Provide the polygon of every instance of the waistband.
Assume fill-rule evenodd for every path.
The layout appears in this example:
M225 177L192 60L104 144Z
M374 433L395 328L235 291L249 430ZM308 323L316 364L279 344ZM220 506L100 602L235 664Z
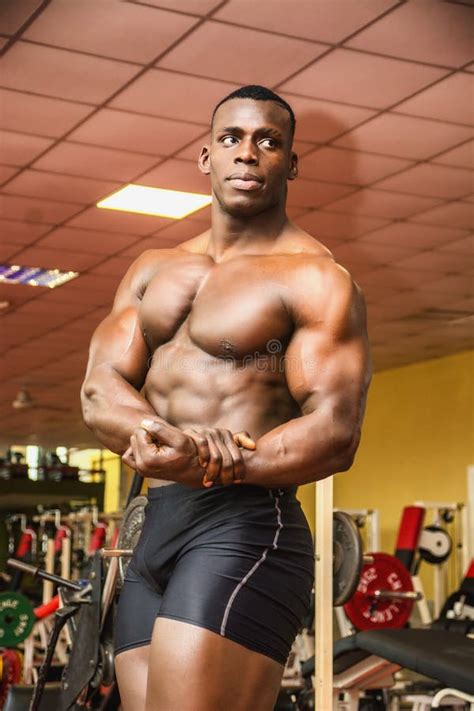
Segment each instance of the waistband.
M269 491L273 496L287 496L296 494L297 486L281 488L267 488L249 484L243 484L228 486L218 486L214 485L213 487L196 489L181 483L172 483L174 484L162 485L148 488L147 496L150 501L161 499L172 499L181 497L194 496L199 499L201 496L214 495L218 492L231 492L237 495L268 495Z

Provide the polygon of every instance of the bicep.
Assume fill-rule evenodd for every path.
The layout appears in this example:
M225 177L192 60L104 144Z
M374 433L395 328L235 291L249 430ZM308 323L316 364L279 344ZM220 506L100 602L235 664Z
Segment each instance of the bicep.
M149 352L140 327L137 306L130 305L111 312L97 328L91 340L87 378L93 371L114 371L138 390L141 388L145 379L148 367Z
M94 373L103 373L107 371L118 374L138 390L142 387L148 367L149 353L141 328L139 318L140 295L141 289L139 264L135 263L123 279L117 291L111 312L99 325L93 335L90 346L88 367L86 379Z
M296 330L285 355L285 369L289 391L300 407L303 414L325 411L334 421L335 425L352 428L361 419L371 375L371 366L367 334L365 302L359 289L350 279L350 283L339 284L340 289L335 288L330 302L322 309L315 307L311 310L311 297L307 303L303 322Z

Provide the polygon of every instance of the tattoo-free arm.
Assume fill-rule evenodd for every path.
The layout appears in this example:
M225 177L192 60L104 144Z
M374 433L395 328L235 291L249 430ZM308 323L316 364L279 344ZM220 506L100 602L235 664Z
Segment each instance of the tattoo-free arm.
M359 443L368 387L372 376L366 326L366 311L362 293L345 269L329 260L322 266L309 262L299 274L292 290L292 310L295 323L294 333L285 354L285 373L290 394L300 405L302 416L276 427L261 437L254 452L245 451L246 483L272 488L303 484L319 480L337 472L347 470L352 464Z
M145 416L159 419L151 406L139 392L145 380L148 369L149 352L140 327L138 313L143 286L149 279L160 260L159 252L145 252L130 268L119 286L111 312L97 328L91 340L88 366L81 393L84 421L104 446L119 454L123 454L129 446L131 434Z

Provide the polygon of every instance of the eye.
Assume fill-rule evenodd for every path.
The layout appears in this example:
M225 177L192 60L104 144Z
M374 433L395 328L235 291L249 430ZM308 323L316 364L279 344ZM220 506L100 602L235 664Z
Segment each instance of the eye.
M229 135L225 135L221 140L221 141L224 146L233 146L237 142L237 138L235 136Z
M267 145L263 147L271 148L275 148L276 146L277 145L275 140L271 138L265 138L259 143L263 144L267 144Z

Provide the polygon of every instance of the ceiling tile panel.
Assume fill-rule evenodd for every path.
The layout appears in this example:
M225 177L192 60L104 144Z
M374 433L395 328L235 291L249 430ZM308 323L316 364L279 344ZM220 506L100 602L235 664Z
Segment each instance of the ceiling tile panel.
M335 145L366 151L414 159L426 159L463 141L469 139L472 135L471 129L464 127L387 113L377 117L335 141Z
M474 115L472 98L474 93L474 77L469 73L458 72L448 77L397 106L396 111L401 113L437 119L455 123L474 125Z
M222 3L222 0L179 0L179 9L177 5L176 0L147 0L147 4L157 6L161 8L166 8L172 10L179 10L180 12L196 14L197 15L205 15Z
M2 190L7 193L64 201L86 204L97 201L118 189L122 183L101 181L50 173L34 170L25 170L16 178L12 180Z
M347 131L375 115L374 110L353 106L349 106L328 101L318 100L279 91L280 95L292 106L296 116L296 139L318 143L324 143Z
M12 263L12 259L14 255L18 252L18 246L14 244L10 244L1 242L0 245L0 262L5 263Z
M0 127L9 130L41 135L47 137L59 137L72 128L94 110L93 106L23 93L6 89L0 89L0 104L2 108L0 115Z
M68 51L18 41L0 60L1 85L5 87L70 100L74 100L97 104L104 101L140 71L139 67L116 61L89 56Z
M453 67L459 67L471 60L473 55L472 34L472 9L465 6L443 2L432 2L432 0L417 0L417 2L405 3L361 32L347 43L347 46L406 59Z
M415 250L395 245L381 245L369 243L362 243L358 240L352 240L341 244L334 248L335 259L345 265L363 265L368 268L374 266L383 265L387 265L397 260L414 255L413 254Z
M35 163L34 167L40 170L50 171L59 173L106 180L129 181L158 162L158 157L92 146L64 141L53 148Z
M137 241L138 236L108 232L104 232L65 227L60 227L49 234L38 243L38 246L42 248L72 251L82 251L91 254L105 255L110 254L114 254Z
M99 255L93 255L85 253L79 253L59 251L50 249L43 249L35 246L26 249L15 255L15 261L23 266L29 266L42 267L48 269L59 269L65 271L76 271L80 272L85 270L96 264L102 257Z
M420 164L401 173L378 182L376 186L378 188L413 194L449 199L460 198L471 193L474 189L474 173L466 169L446 167L429 164Z
M474 235L470 234L463 238L458 240L454 240L442 245L440 248L440 252L443 252L463 254L473 257L474 255Z
M71 140L98 145L156 155L164 155L174 152L200 135L206 129L199 125L139 115L121 111L108 109L103 109L89 119L70 135Z
M136 181L137 184L146 185L152 187L193 192L209 195L211 194L211 189L209 176L206 176L201 173L196 163L174 159L170 159L162 163L157 167L146 173Z
M9 243L21 245L27 245L36 240L51 229L51 225L40 224L38 223L15 221L15 220L0 219L0 233L4 241Z
M301 178L288 182L288 205L291 206L314 208L327 203L331 203L339 198L352 192L354 188L350 186L341 185L307 180Z
M55 202L48 200L13 196L2 194L0 197L0 217L15 220L23 220L31 222L52 223L54 224L62 221L70 217L81 209L77 204Z
M433 274L427 271L413 270L406 270L390 266L385 266L369 270L360 277L360 284L364 291L367 285L384 288L387 287L400 290L415 289L434 281Z
M186 72L192 67L193 74L240 83L251 83L271 86L281 81L326 50L326 46L297 39L290 39L253 30L230 26L215 22L209 21L196 30L163 58L159 63L160 67Z
M201 222L194 220L192 216L182 220L178 220L164 228L161 228L155 235L161 239L165 239L174 243L178 243L192 238L205 231L205 228Z
M111 108L133 111L176 120L191 121L208 125L214 108L220 100L239 86L238 84L218 81L152 68L138 78L121 92L110 104ZM198 101L189 101L191 96L199 97Z
M8 166L4 165L0 165L0 184L4 183L8 180L14 175L19 172L19 167Z
M352 213L389 219L399 219L404 218L426 209L439 203L437 199L371 189L369 188L356 191L350 195L330 204L330 211Z
M431 250L422 252L416 255L403 258L398 260L394 260L394 266L409 269L416 269L436 272L441 275L461 271L466 263L465 255L454 253L444 253L440 251Z
M459 146L441 154L434 158L433 162L438 164L469 168L474 169L474 141L471 140Z
M116 257L111 257L90 271L90 275L101 275L123 277L133 262L133 257L120 256Z
M380 227L387 224L386 220L378 219L352 214L340 214L322 211L317 210L297 218L295 221L298 226L307 231L315 237L321 239L333 239L342 240L353 239L369 231Z
M299 165L299 175L304 178L358 185L365 185L386 176L399 171L411 165L410 161L389 157L370 154L357 151L344 150L330 146L326 146L315 150L300 160Z
M468 276L464 276L460 274L456 274L443 277L429 282L428 286L424 283L420 281L420 289L424 290L428 287L428 290L445 294L467 297L473 296L474 292L474 281L472 277Z
M76 227L84 229L142 235L150 234L158 229L160 225L165 225L171 223L168 219L159 217L134 213L91 207L83 212L68 223L67 227Z
M127 248L123 253L124 256L136 258L145 251L151 249L164 249L171 248L180 243L189 240L205 231L203 224L196 221L182 220L184 221L178 221L174 224L160 231L151 237L143 239Z
M439 69L409 62L372 55L345 49L336 49L307 68L279 87L283 91L298 93L316 98L343 102L366 107L384 109L400 101L410 94L446 75L446 70Z
M40 137L27 135L20 133L2 130L0 133L0 153L2 162L6 164L21 166L27 164L52 145L54 141L51 139Z
M394 245L410 247L421 249L427 249L446 244L452 241L460 241L467 235L467 231L455 228L441 227L430 225L420 225L409 222L397 222L387 225L362 236L360 241L390 245Z
M214 18L268 31L272 31L327 43L336 43L359 29L396 4L393 0L373 0L369 3L350 0L338 0L329 11L325 1L299 0L296 8L293 0L260 0L252 5L251 13L249 9L249 0L231 0L215 13Z
M12 35L16 34L35 11L43 4L43 0L22 0L22 2L5 2L0 4L0 25L2 33L8 35Z
M458 201L443 205L428 211L422 213L412 218L412 221L428 224L443 225L450 227L457 227L463 229L474 229L474 205L465 202Z
M184 15L148 7L144 5L110 0L99 2L95 0L81 0L81 2L58 2L50 4L23 35L26 39L59 47L81 51L131 62L149 63L165 50L196 23L195 19Z

